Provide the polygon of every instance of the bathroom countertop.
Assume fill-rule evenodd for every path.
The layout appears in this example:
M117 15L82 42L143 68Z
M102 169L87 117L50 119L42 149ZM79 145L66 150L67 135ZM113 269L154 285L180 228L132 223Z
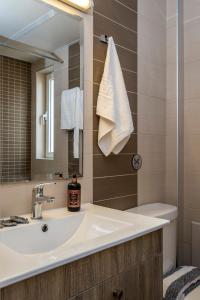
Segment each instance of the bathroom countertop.
M2 288L41 273L90 255L92 254L136 238L162 228L169 223L169 221L111 209L91 204L82 205L81 212L71 213L65 208L43 211L43 220L32 220L30 215L22 216L28 218L30 222L29 224L18 225L17 227L7 228L0 229L0 288ZM43 231L45 225L47 230Z

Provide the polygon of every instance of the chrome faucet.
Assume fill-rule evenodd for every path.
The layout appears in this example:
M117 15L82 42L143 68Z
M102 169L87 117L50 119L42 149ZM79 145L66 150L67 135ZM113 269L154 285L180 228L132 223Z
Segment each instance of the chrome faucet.
M44 188L46 185L53 184L57 184L55 183L44 183L35 186L32 191L32 219L42 219L42 204L45 202L50 203L54 202L55 198L56 197L46 196L44 194Z

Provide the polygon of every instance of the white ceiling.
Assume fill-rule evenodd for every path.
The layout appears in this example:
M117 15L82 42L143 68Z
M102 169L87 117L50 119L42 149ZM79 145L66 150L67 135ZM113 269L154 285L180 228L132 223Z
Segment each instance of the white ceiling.
M13 38L16 40L38 48L50 51L53 51L80 38L80 22L75 18L54 10L48 5L37 0L0 0L0 34L9 38Z

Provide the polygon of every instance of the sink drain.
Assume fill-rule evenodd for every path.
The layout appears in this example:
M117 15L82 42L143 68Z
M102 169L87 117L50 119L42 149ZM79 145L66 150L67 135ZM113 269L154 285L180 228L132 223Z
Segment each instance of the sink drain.
M43 232L47 232L48 230L48 226L49 225L46 224L42 225L42 230Z

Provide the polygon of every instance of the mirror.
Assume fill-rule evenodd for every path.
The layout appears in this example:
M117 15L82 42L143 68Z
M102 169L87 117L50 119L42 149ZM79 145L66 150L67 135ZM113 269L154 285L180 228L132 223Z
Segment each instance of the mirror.
M68 178L74 173L82 177L83 147L83 53L82 22L79 17L70 15L38 0L19 0L0 0L0 124L0 183L36 180L51 180Z

